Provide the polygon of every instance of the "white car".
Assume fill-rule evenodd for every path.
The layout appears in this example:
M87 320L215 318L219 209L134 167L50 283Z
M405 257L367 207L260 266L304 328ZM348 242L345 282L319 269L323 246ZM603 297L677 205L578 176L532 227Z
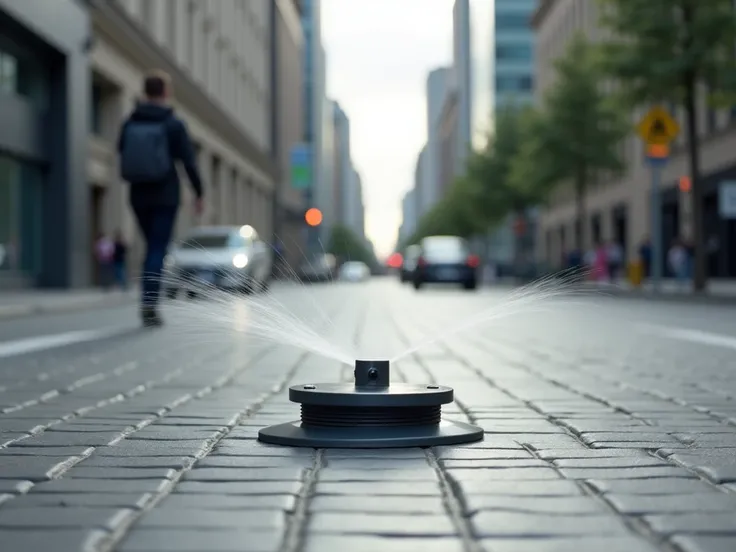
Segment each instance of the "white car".
M367 280L370 276L370 269L365 263L356 261L350 261L343 264L340 268L339 276L341 281L360 282Z
M164 280L168 298L174 298L180 289L185 289L191 297L198 291L203 291L208 288L245 292L263 291L267 289L271 276L273 261L272 249L260 238L253 227L247 226L212 226L196 228L185 235L183 239L172 248L166 258Z

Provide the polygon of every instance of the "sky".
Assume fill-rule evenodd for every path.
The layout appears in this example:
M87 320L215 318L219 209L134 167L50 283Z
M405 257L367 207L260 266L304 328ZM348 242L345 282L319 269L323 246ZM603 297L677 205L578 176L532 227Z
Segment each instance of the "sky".
M418 154L427 138L425 89L427 73L434 68L452 63L452 0L322 0L322 37L326 52L328 96L339 103L350 119L352 159L356 169L362 176L367 236L373 241L378 256L384 256L392 253L401 221L401 200L405 192L413 187L415 165Z

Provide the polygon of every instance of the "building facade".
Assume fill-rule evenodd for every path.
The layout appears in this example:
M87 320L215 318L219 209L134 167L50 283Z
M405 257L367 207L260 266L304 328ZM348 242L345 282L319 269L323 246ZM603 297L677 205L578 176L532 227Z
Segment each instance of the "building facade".
M460 94L455 90L451 90L445 100L438 125L438 135L439 146L437 155L439 168L438 178L439 182L439 194L444 197L450 188L457 175L456 162L458 158L458 149L462 143L458 136L461 129L460 118Z
M339 183L339 169L337 157L337 134L335 124L335 113L337 104L331 99L324 97L322 110L323 118L322 124L321 159L321 177L317 189L316 205L321 211L323 215L323 220L318 230L319 238L322 244L327 244L329 240L332 226L336 223L337 211L335 203L336 187ZM320 253L323 247L318 244Z
M88 148L88 109L90 96L89 53L92 32L88 13L83 3L75 0L60 0L51 11L44 0L0 0L0 164L0 287L23 287L35 285L49 287L80 287L89 282L91 238L88 212L87 158Z
M473 69L471 46L472 42L471 31L471 9L470 0L455 0L453 11L453 88L456 92L457 109L456 138L457 142L454 149L453 177L459 176L465 173L467 158L472 148L472 139Z
M426 143L420 151L415 162L414 177L414 184L415 196L418 210L417 215L419 219L427 212L422 208L427 202L425 195L429 186L428 177L429 172L428 165L429 161L428 149Z
M337 102L334 102L333 120L335 136L334 161L334 175L333 196L334 224L348 224L352 181L354 173L351 156L350 127L350 121L347 115Z
M622 178L603 178L590 187L587 197L587 214L585 223L586 249L599 240L615 240L625 247L629 260L634 258L642 241L651 234L650 202L649 198L650 176L640 139L633 134L621 147L621 155L627 166L627 172ZM722 183L736 180L736 110L717 110L709 107L703 96L698 99L699 134L701 139L701 183L704 193L704 235L708 248L708 273L715 277L736 277L736 221L722 217L719 211L719 190ZM581 31L595 41L602 37L595 4L582 0L544 0L538 3L533 22L537 32L536 53L536 73L540 97L554 82L553 60L564 52L567 42L575 31ZM689 194L679 191L679 179L689 174L684 133L671 146L671 154L662 176L662 233L665 251L673 237L689 238L692 234L692 225ZM575 206L570 190L561 189L541 214L539 222L538 256L554 266L560 265L563 254L574 244ZM667 106L684 129L684 113L673 106ZM642 117L644 110L632 112L632 125Z
M275 181L275 195L273 221L273 242L280 245L283 258L289 266L297 266L300 262L306 247L304 232L305 195L303 190L294 189L290 177L290 152L294 146L304 141L305 116L303 87L304 77L304 39L298 2L294 0L276 0L270 3L270 30L271 88L273 95L271 106L271 152L278 165L278 177Z
M115 145L120 125L140 97L143 75L152 67L163 69L172 76L174 108L186 123L194 140L205 189L205 213L200 220L195 219L191 210L192 194L187 182L183 183L183 206L177 219L176 236L195 224L251 224L264 239L271 241L273 233L273 201L278 168L272 157L271 106L270 14L266 0L215 3L204 0L149 2L138 0L117 0L113 2L91 2L91 15L94 37L91 53L92 91L89 149L87 166L89 238L100 232L121 231L131 246L131 259L135 265L142 254L142 242L127 203L127 189L117 176Z
M324 211L325 197L329 200L328 191L331 174L327 173L324 164L326 159L325 144L325 125L327 110L325 94L326 71L324 50L321 35L321 0L300 0L304 38L304 88L304 142L311 148L311 160L312 176L309 189L305 193L305 208L317 207ZM324 226L317 228L304 228L308 256L315 255L321 252L320 240L324 238Z
M405 193L402 199L402 222L399 231L398 243L401 244L406 240L413 235L417 228L418 218L418 207L416 197L416 189L412 188Z
M493 45L494 51L494 102L497 110L507 104L518 105L528 105L534 102L534 79L535 67L534 60L535 38L530 19L536 7L536 0L495 0L494 25L495 29Z
M446 98L454 86L452 68L442 67L431 71L428 75L426 85L427 113L427 135L426 172L420 196L421 200L420 210L423 215L442 198L441 194L440 133L441 120Z
M536 6L536 0L495 0L493 17L494 25L492 47L493 51L492 74L493 107L495 111L509 107L519 107L533 104L535 99L534 94L534 32L531 25L531 19ZM488 239L488 259L496 267L498 274L502 276L511 273L517 256L516 248L521 242L515 235L514 230L515 216L510 216ZM525 231L530 232L534 225L535 210L531 210L528 217L531 223L526 226Z

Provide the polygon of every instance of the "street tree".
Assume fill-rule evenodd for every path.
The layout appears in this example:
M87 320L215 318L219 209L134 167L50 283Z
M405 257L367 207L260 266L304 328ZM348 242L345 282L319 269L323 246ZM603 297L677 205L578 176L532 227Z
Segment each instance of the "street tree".
M327 252L335 256L340 263L348 261L360 261L372 268L377 267L377 260L372 250L365 241L350 228L341 224L337 224L332 227L328 244Z
M603 78L599 62L598 52L584 36L577 34L572 38L564 55L555 61L555 81L544 100L544 115L534 123L537 134L534 140L525 151L524 155L540 156L523 159L522 163L540 163L536 177L548 188L571 184L574 190L576 209L575 247L581 251L585 246L586 197L589 186L600 174L621 174L625 168L617 147L629 133L631 125L617 99L603 92L601 84Z
M699 85L705 84L708 91L709 99L717 101L728 97L734 89L734 45L736 41L736 21L733 0L601 0L601 24L613 36L602 44L605 70L620 83L623 95L631 107L650 103L671 102L681 105L685 112L685 128L691 181L692 221L692 235L695 252L695 266L693 283L695 290L704 290L707 281L703 215L703 193L700 181L700 169L697 102Z

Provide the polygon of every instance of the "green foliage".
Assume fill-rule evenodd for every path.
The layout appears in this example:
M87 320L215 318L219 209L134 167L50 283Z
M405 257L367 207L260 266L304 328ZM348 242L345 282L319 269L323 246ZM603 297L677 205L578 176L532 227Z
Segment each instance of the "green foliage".
M536 138L527 148L525 154L539 156L539 166L532 169L525 169L523 165L534 163L534 158L520 159L515 178L521 178L525 171L531 171L533 179L545 182L548 188L565 183L573 183L576 195L578 227L581 231L576 234L577 247L582 248L584 241L585 196L590 182L601 172L612 174L621 173L625 167L618 153L618 146L631 130L631 125L621 104L612 96L604 93L601 86L603 78L598 51L581 35L577 35L570 41L566 54L555 62L556 80L545 99L543 117L534 123L537 134Z
M358 236L353 230L346 226L337 224L332 227L328 244L327 252L335 256L339 262L354 261L358 261L363 262L372 268L377 266L377 260L374 253L367 243Z
M732 0L599 0L602 12L601 23L612 34L601 46L603 65L607 73L621 84L621 96L632 107L652 102L673 101L681 104L686 112L686 131L692 186L693 239L695 254L694 289L703 290L706 284L706 253L703 235L702 192L700 184L700 174L697 100L699 84L706 84L707 98L711 104L733 105L736 95L736 17Z
M601 8L601 24L613 34L602 45L602 57L606 71L622 83L624 96L629 103L636 105L667 100L683 102L690 86L700 81L707 83L712 96L732 96L735 87L736 63L734 45L736 41L736 19L732 0L599 0Z

